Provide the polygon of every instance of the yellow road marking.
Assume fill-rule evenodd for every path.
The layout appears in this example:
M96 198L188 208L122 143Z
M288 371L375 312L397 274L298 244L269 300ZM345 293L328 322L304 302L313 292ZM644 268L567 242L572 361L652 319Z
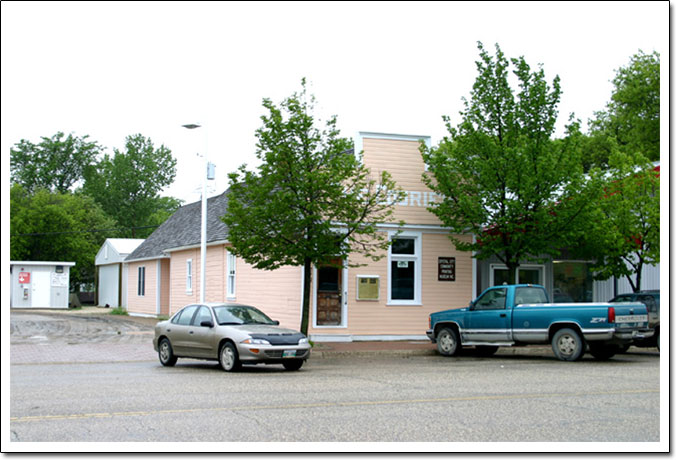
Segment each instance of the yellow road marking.
M209 408L171 409L161 410L91 413L55 415L45 415L10 417L11 422L47 421L54 420L104 418L124 416L145 416L167 414L180 414L202 412L268 410L322 408L406 404L474 401L508 400L567 397L598 396L655 393L659 393L659 389L638 389L636 390L625 390L590 392L562 393L540 393L528 394L460 396L456 397L366 401L330 402L307 403L272 405L257 405Z

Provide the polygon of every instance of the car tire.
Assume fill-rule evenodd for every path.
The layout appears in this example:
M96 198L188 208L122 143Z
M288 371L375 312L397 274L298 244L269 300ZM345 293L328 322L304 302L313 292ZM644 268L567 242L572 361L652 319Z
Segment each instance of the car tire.
M498 350L499 346L476 346L476 354L480 356L487 357L494 355Z
M227 372L238 371L241 367L241 363L239 359L237 350L235 345L230 342L225 342L221 347L219 351L219 362L223 370Z
M565 361L576 361L580 359L584 353L585 349L585 345L580 335L575 330L568 328L564 328L555 333L552 339L552 348L555 355L558 359Z
M175 365L177 361L177 357L173 354L173 349L170 342L168 338L163 338L160 342L158 348L158 353L159 359L162 365L167 367L171 367Z
M445 328L440 330L436 338L437 348L440 354L444 356L454 356L460 351L461 347L460 341L457 332L453 329Z
M610 345L590 345L589 349L589 353L595 358L599 360L607 360L611 358L623 348L621 347Z
M304 361L300 359L294 360L296 359L292 360L282 362L284 368L288 371L296 371L300 369L303 365Z

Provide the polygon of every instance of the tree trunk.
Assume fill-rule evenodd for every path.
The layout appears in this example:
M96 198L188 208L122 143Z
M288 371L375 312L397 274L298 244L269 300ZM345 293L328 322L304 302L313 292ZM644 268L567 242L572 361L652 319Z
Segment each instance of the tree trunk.
M310 258L305 258L304 263L304 271L303 294L302 308L301 325L301 332L307 336L311 294L312 266L312 262Z
M517 274L517 270L520 264L516 263L507 263L508 275L508 277L509 283L514 284L518 284Z

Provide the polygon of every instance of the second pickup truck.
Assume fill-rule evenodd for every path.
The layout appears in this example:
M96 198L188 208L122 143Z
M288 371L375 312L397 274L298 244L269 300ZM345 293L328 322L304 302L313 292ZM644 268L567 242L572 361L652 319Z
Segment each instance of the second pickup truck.
M504 285L486 289L476 300L472 301L468 307L437 312L430 315L427 336L435 343L440 354L447 356L456 355L463 346L474 346L481 354L490 355L496 352L500 346L516 346L551 343L555 355L559 360L570 361L579 360L587 350L597 359L608 359L634 340L650 337L654 333L648 326L648 314L646 306L640 302L628 303L570 303L556 304L550 303L545 289L538 285Z

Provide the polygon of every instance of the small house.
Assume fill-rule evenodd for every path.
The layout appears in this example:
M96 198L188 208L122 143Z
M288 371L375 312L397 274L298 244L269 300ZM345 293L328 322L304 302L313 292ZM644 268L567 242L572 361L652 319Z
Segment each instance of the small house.
M96 301L97 305L110 307L114 308L122 306L126 306L127 290L126 284L127 280L126 265L123 263L125 258L135 250L144 240L142 239L132 239L108 238L103 244L98 252L95 260L96 270Z
M10 261L11 286L10 291L10 308L52 308L67 309L69 305L69 283L70 267L74 266L76 262L28 261Z

